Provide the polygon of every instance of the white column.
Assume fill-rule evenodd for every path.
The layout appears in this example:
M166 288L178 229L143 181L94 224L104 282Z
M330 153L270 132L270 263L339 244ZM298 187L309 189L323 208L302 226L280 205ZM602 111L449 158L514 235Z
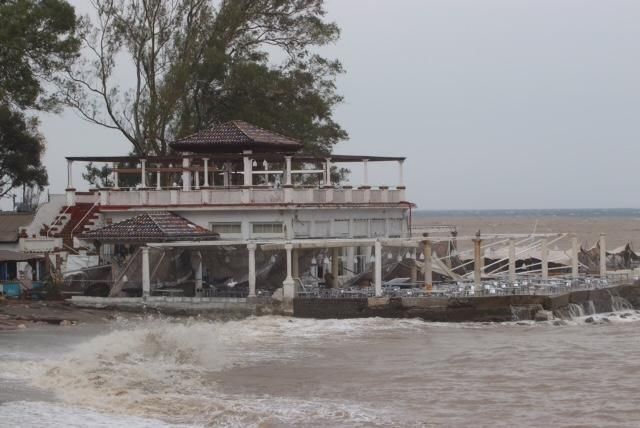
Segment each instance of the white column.
M424 240L423 243L424 265L424 289L431 290L433 285L433 281L432 254L432 244L430 240Z
M183 158L182 166L183 168L182 176L183 186L183 191L190 191L191 189L191 175L189 170L188 170L190 166L190 159L188 158Z
M346 250L346 264L345 275L348 277L352 277L354 276L355 268L355 248L353 247L347 247Z
M375 258L374 272L374 277L375 297L382 297L382 246L381 242L377 240L374 246Z
M247 155L251 155L251 151L244 151L243 164L244 162L244 186L252 186L253 181L252 166L252 159Z
M398 180L399 180L397 188L398 187L404 187L404 175L403 168L404 160L400 160L399 162L398 160L398 173L399 175Z
M548 266L548 242L547 238L542 239L541 250L541 259L542 257L541 264L541 270L542 278L544 281L548 280L548 273L549 275Z
M204 185L205 187L209 187L209 178L208 163L209 159L207 158L203 158L204 168Z
M288 243L285 244L287 267L287 274L285 279L283 283L283 294L285 310L290 312L292 309L293 300L295 296L295 284L293 280L292 273L292 244Z
M200 174L198 170L196 169L193 173L195 177L195 190L200 190Z
M284 185L288 186L292 185L292 172L291 174L292 166L292 157L290 156L285 156L285 181Z
M68 176L67 185L67 189L72 189L73 187L72 171L72 167L73 161L71 160L67 160L67 172Z
M510 237L509 242L509 250L508 271L508 275L509 281L513 284L516 279L516 254L515 239Z
M247 244L248 256L248 273L249 293L248 297L256 297L256 278L255 255L255 251L257 247L256 244L251 243Z
M196 295L201 295L202 291L203 283L203 260L201 252L196 252L196 256L198 260L195 271L195 281Z
M149 247L144 246L146 247L142 247L142 286L143 298L150 296L150 274L149 251Z
M114 184L113 188L117 190L118 188L119 190L119 178L117 169L117 165L115 162L112 164L113 176Z
M601 278L606 278L607 273L606 258L607 258L606 253L606 234L602 233L601 232L599 241L600 259L600 268L599 270Z
M363 186L369 186L369 182L368 165L368 159L363 159L363 173L364 175L363 180L364 178Z
M146 159L142 159L140 160L141 166L141 187L144 188L146 187Z
M573 236L571 240L572 242L572 278L574 279L578 279L579 277L579 251L578 240L576 236Z
M161 173L159 169L161 168L161 165L158 165L158 169L156 172L156 190L161 190Z
M330 158L326 158L325 167L325 174L326 178L325 182L325 186L330 186L332 185L331 176L331 160Z

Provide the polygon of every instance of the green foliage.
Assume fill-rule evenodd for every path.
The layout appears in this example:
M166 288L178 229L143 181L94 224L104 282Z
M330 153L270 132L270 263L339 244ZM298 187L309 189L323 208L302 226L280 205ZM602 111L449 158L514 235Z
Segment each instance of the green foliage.
M0 0L0 198L4 197L13 189L23 185L41 188L48 183L47 173L40 159L44 149L44 139L37 131L38 120L24 116L22 109L51 110L56 106L56 99L45 91L46 82L53 82L57 73L66 68L75 58L80 45L79 40L74 36L76 21L74 10L65 0Z
M42 187L48 183L47 173L41 162L41 156L44 150L44 140L37 132L37 122L36 118L28 119L21 113L14 111L6 105L0 105L0 198L5 196L13 189L22 185Z
M335 78L342 70L341 64L312 53L315 48L334 42L340 36L336 24L325 21L324 0L178 0L171 2L160 0L95 0L97 18L85 20L83 40L92 56L84 58L60 88L67 104L75 108L87 120L119 131L132 143L135 154L167 154L169 141L227 120L242 119L302 140L308 152L329 153L333 145L348 135L333 119L333 107L343 99L336 93ZM117 63L135 71L132 86L122 86L117 78Z
M0 0L0 101L21 108L29 108L47 110L55 106L55 98L46 97L42 82L53 81L55 73L64 70L76 57L81 42L75 37L76 21L74 9L65 0Z
M100 168L95 166L92 161L86 165L86 169L82 176L88 183L99 188L104 188L113 187L114 183L112 179L112 175L113 169L108 165L104 165Z

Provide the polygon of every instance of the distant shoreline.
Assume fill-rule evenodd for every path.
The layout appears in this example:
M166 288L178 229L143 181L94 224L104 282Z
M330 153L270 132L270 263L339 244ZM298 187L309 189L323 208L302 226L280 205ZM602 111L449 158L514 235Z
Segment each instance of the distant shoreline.
M633 218L640 217L640 208L596 208L592 209L582 208L580 209L483 209L479 210L473 209L433 210L416 210L412 213L414 218L463 217L467 218L472 217L478 218L497 217L518 217L522 218L543 217L559 217L582 218Z

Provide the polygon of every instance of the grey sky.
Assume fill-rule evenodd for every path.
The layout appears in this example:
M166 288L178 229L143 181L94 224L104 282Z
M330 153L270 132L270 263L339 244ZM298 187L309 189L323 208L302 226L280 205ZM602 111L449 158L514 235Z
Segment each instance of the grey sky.
M640 148L640 55L637 44L640 39L640 2L633 0L440 0L327 0L330 16L342 29L342 40L322 52L342 60L348 73L339 79L339 90L346 98L335 114L352 138L335 149L337 153L388 155L406 155L405 179L409 197L423 209L638 207ZM60 116L45 116L42 129L49 143L45 161L49 169L53 192L61 192L66 185L65 155L124 154L130 147L118 133L85 123L70 112ZM378 171L374 184L396 184L397 173L394 167ZM86 8L83 0L73 0L76 5ZM76 183L82 170L78 165Z

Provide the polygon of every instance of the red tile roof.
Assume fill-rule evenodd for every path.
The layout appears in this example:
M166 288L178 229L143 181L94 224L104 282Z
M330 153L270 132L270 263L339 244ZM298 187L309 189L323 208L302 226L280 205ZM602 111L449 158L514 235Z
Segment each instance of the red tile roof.
M164 211L160 212L148 212L99 229L80 234L79 239L104 241L149 242L188 241L219 239L219 235L193 223L180 216L170 212Z
M303 144L296 140L271 131L266 130L243 121L235 120L218 125L210 129L201 131L173 142L169 145L176 151L189 151L203 153L219 152L231 153L246 150L252 150L256 152L271 151L294 152L303 148Z

